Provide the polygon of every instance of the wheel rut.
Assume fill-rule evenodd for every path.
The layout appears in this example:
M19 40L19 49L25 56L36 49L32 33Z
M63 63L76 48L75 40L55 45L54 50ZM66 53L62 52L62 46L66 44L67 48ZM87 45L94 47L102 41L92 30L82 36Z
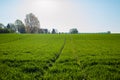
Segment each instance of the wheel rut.
M60 56L63 50L66 43L66 39L65 37L64 42L58 53L54 54L56 55L51 59L50 60L52 63L51 67L54 63L55 63Z
M54 57L51 59L50 60L46 67L46 69L44 73L41 78L43 79L44 76L51 67L53 67L53 66L59 58L63 50L66 43L66 39L65 37L64 42L58 53L56 53Z

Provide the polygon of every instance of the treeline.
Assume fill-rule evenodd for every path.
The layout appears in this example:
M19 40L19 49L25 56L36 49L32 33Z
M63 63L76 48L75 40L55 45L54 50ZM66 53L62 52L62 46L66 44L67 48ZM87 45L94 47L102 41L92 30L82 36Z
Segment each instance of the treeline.
M8 23L7 26L4 26L1 22L0 25L0 33L46 33L44 34L50 33L54 34L59 33L56 29L52 29L52 31L50 31L47 29L45 29L41 28L40 23L38 19L34 14L30 13L31 14L27 14L25 19L24 22L24 24L22 21L18 19L13 23ZM78 33L78 30L73 28L74 29L70 29L70 32L69 33L75 34L73 33Z
M1 22L0 25L0 33L51 33L47 30L49 29L42 29L40 26L39 20L37 18L34 14L30 13L31 14L27 14L25 20L25 25L21 20L17 19L14 23L8 23L5 27Z
M4 26L1 22L0 25L0 33L42 33L46 34L50 33L54 34L59 33L61 32L59 32L55 29L52 29L52 31L50 31L47 29L45 29L41 28L40 23L38 19L34 14L30 13L31 14L27 14L25 19L24 22L24 24L21 20L17 19L14 23L8 23L7 26ZM71 34L76 34L80 32L75 28L73 28L69 30L70 35ZM106 33L110 34L112 32L109 31L107 32L103 32L101 33Z

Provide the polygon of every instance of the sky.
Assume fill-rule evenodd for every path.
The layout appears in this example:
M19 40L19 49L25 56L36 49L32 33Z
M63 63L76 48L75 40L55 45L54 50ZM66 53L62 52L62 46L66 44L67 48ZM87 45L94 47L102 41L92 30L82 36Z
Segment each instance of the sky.
M79 32L103 32L110 31L116 33L120 32L120 0L0 0L0 23L3 23L6 27L7 23L14 23L16 19L19 19L23 21L24 22L25 17L26 19L26 14L32 13L38 18L40 22L41 28L46 28L50 30L50 29L54 28L58 30L60 32L69 32L69 29L73 28L77 28Z

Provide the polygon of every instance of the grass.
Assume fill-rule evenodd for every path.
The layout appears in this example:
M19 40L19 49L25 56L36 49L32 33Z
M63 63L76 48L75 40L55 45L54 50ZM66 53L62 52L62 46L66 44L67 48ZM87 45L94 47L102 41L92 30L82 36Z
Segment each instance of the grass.
M92 80L119 80L120 78L120 48L120 34L53 34L55 35L49 34L0 34L0 79L3 80L42 80Z

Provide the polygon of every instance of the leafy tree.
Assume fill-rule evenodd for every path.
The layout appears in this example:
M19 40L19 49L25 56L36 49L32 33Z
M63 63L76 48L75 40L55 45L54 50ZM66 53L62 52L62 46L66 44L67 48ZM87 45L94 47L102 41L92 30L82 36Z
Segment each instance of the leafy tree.
M17 20L16 19L15 24L17 30L15 31L18 31L20 33L25 33L26 32L25 27L22 21L21 20Z
M4 28L5 27L1 22L0 24L0 28Z
M13 32L9 29L5 28L0 28L0 33L10 33Z
M108 34L111 34L111 31L107 31Z
M56 29L52 29L52 34L56 34L57 32L57 30Z
M79 31L75 28L71 28L73 29L70 29L70 33L73 34L77 34L78 32Z
M14 24L10 23L8 23L7 28L9 31L9 32L14 33L12 32L16 32L16 28Z
M15 32L15 28L14 24L8 24L6 28L1 22L0 24L0 33L10 33Z

